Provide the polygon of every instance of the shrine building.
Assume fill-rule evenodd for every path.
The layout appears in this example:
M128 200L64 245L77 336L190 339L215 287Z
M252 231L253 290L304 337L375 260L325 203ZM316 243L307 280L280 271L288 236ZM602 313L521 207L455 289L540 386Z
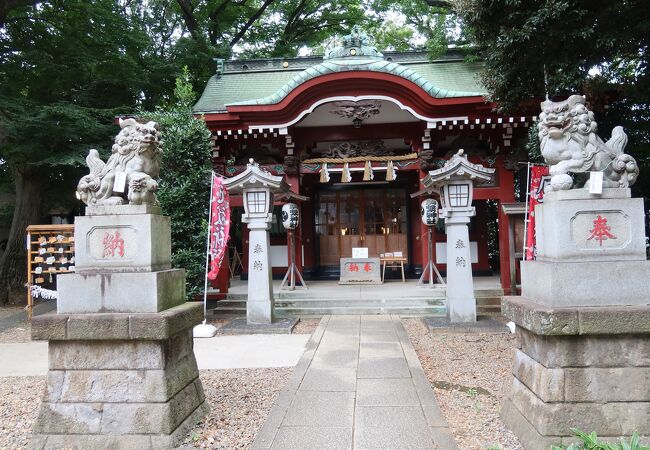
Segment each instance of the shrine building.
M535 119L532 115L499 116L478 79L482 63L465 61L461 55L451 52L431 62L426 52L378 52L363 33L355 31L326 56L229 61L217 60L217 68L193 110L203 117L212 134L214 171L228 178L244 171L250 158L273 175L284 175L292 191L309 199L300 203L300 225L297 231L296 259L306 279L339 279L340 258L351 257L352 247L366 247L371 257L386 253L400 253L407 259L406 274L412 278L419 277L427 261L426 228L420 217L420 199L410 196L424 188L421 180L462 148L470 161L496 170L492 183L475 186L473 204L478 212L469 225L473 275L499 275L503 292L510 293L515 245L503 205L515 202L515 173L525 167L521 153ZM287 270L287 235L281 224L280 209L283 201L275 202L277 220L271 227L271 252L274 276L282 277ZM248 271L247 227L241 225L242 198L231 196L231 245L236 245L242 258L242 279L246 279ZM440 222L433 235L436 267L445 274L446 235Z

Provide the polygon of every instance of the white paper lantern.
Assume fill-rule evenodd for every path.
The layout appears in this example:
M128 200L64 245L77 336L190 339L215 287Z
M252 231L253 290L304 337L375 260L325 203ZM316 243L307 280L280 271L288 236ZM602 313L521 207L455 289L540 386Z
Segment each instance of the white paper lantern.
M289 229L292 230L297 228L299 223L299 209L297 205L293 203L288 203L282 206L282 223L285 229Z
M424 199L421 204L421 218L423 223L428 226L433 226L437 223L438 217L438 202L434 199Z

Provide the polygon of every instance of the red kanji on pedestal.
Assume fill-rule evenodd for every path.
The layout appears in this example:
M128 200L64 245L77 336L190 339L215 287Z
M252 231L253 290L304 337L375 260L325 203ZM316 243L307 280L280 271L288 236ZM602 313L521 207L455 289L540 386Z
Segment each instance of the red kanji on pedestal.
M117 249L118 256L122 257L124 256L125 242L120 236L120 232L116 230L114 234L107 232L104 235L102 243L104 247L102 257L106 257L109 256L114 257Z
M363 270L366 272L370 272L371 271L371 267L369 263L365 263L364 268L363 266Z
M351 264L349 264L349 271L352 272L358 272L359 270L359 268L357 264L353 263Z
M611 227L607 225L607 219L602 217L599 214L595 220L593 220L594 228L590 231L591 235L587 240L595 239L599 241L601 247L603 241L609 239L617 239L611 232L610 234Z

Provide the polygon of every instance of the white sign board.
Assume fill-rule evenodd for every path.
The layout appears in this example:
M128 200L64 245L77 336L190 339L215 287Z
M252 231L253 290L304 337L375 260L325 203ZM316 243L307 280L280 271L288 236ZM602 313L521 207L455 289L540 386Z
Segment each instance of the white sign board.
M126 172L115 172L115 176L114 180L113 191L116 192L124 193L126 188Z
M589 189L589 194L602 194L603 184L603 172L594 172L590 172Z
M364 247L360 248L354 247L352 249L352 258L368 258L368 248Z

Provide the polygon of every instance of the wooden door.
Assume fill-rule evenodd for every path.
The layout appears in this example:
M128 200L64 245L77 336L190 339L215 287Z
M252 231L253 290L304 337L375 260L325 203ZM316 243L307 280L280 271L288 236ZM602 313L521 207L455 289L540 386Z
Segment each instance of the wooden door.
M406 196L404 189L376 189L327 191L321 193L316 218L316 231L319 238L320 262L321 266L338 266L341 257L351 257L353 247L368 247L369 257L378 257L381 253L401 251L404 257L408 257L408 250Z

